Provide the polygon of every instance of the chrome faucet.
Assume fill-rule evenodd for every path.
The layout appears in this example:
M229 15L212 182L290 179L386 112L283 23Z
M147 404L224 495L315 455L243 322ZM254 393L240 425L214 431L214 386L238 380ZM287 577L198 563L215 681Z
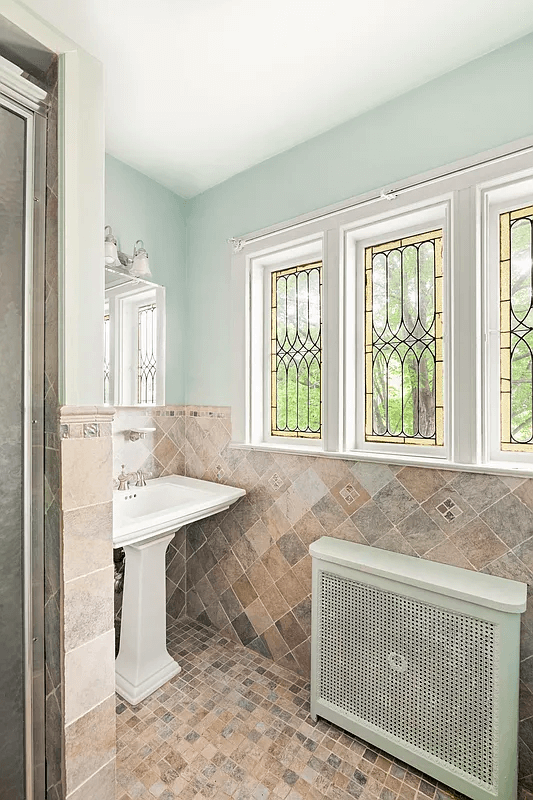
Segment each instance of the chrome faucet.
M118 487L118 491L127 491L129 488L129 482L137 473L131 473L127 474L124 472L125 468L125 465L122 465L122 471L117 477L119 485Z

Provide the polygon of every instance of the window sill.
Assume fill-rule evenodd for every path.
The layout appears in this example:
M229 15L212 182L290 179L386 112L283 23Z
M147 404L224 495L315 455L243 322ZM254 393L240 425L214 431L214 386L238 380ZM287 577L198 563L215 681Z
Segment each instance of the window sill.
M533 465L520 464L514 465L491 462L484 464L459 463L437 458L416 458L398 455L348 451L332 451L320 450L303 446L286 446L275 444L248 444L240 442L230 442L230 449L236 449L261 451L291 455L341 459L357 462L370 462L395 465L402 467L406 466L464 472L510 476L520 479L525 479L533 476Z

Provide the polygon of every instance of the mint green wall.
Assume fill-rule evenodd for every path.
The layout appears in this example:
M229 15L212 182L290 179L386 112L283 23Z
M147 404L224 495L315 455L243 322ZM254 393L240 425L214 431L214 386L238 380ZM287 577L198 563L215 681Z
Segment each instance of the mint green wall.
M134 169L107 154L106 159L106 198L105 221L112 226L121 250L131 255L136 239L142 239L149 254L150 266L154 281L166 287L167 315L167 349L166 402L178 404L185 402L185 388L184 379L186 368L183 357L184 353L186 262L184 200L172 192Z
M533 133L533 104L531 100L531 79L533 72L533 34L454 71L328 132L231 178L187 203L187 390L187 401L194 404L229 405L231 401L230 282L230 249L226 243L228 237L246 233L322 207Z

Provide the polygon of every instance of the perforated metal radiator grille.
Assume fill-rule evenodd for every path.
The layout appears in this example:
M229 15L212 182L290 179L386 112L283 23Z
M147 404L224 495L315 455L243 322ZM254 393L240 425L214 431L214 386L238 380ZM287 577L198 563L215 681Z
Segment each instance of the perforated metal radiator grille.
M489 787L493 792L496 788L496 716L497 627L489 622L464 615L322 571L319 576L318 650L317 697L332 704L340 712L419 752L424 756Z

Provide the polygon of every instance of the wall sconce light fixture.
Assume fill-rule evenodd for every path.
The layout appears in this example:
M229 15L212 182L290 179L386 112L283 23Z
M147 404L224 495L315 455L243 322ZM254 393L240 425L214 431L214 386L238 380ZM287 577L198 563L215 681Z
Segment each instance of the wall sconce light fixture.
M151 277L151 273L149 267L148 254L145 248L142 240L137 240L134 247L133 258L133 262L130 273L138 277L146 278ZM138 247L139 243L141 247Z
M134 246L133 257L119 250L117 246L117 240L113 234L111 226L107 225L105 229L105 265L112 267L121 267L135 277L144 278L150 278L151 274L148 255L142 240L137 240Z
M113 234L111 226L105 226L105 264L109 266L119 266L120 262L118 256L117 241Z

